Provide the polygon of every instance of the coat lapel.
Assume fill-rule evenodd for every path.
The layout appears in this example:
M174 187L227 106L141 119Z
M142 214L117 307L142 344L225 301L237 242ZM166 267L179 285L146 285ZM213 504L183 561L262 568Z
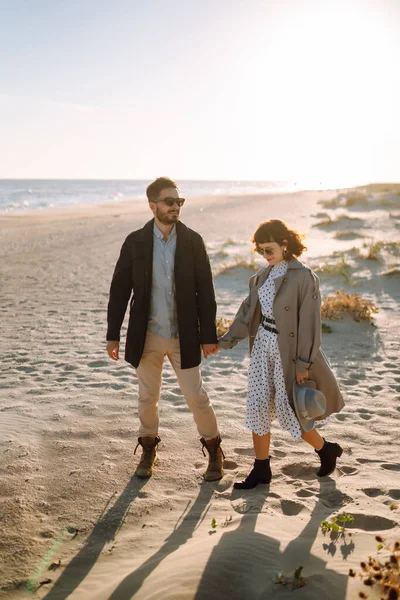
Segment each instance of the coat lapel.
M181 265L185 264L185 256L187 260L187 258L190 254L190 238L188 228L182 223L179 220L176 224L177 241L176 245L175 260L175 278L178 274L176 270L177 265Z
M276 278L274 281L275 289L275 296L274 303L276 299L276 298L283 283L287 281L290 276L290 271L291 269L295 269L302 268L303 264L299 261L297 259L293 258L288 264L288 270L286 274Z
M140 270L144 272L144 288L146 297L150 297L151 292L153 259L153 234L154 218L142 228L141 234L135 244L135 259L141 263L141 268Z

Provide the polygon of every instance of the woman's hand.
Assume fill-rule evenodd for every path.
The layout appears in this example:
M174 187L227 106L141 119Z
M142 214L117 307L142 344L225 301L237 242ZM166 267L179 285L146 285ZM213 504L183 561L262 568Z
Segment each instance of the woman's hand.
M308 379L308 370L306 370L306 371L298 373L296 373L296 380L299 385Z

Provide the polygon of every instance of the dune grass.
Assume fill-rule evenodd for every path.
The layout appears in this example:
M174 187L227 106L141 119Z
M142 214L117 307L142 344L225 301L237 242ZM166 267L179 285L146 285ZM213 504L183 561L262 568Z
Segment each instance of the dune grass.
M217 273L214 273L214 276L225 274L234 269L239 268L250 269L256 272L261 266L255 262L253 253L251 253L249 262L241 256L236 256L232 257L233 262L225 265L221 265L217 271Z
M351 286L358 285L352 280L350 271L351 267L350 264L346 260L345 256L342 252L338 261L337 262L327 263L327 262L320 265L315 268L315 272L325 274L325 275L342 276L347 284Z
M358 322L363 320L370 321L374 319L373 315L377 313L378 309L374 304L355 293L351 294L346 293L343 289L336 291L335 295L324 299L321 308L321 317L328 320L342 320L345 315L348 314L352 316L354 320Z
M337 231L334 236L335 238L340 239L351 239L356 238L363 237L362 234L358 233L354 231Z
M318 223L313 224L313 227L328 227L339 223L343 221L347 221L352 223L355 227L358 223L360 227L363 223L362 219L356 217L352 217L346 213L339 214L334 220L329 216L327 218L317 222Z
M320 204L325 208L330 208L349 207L353 206L357 204L365 204L368 200L368 194L364 191L360 189L356 189L341 193L335 197L329 200L321 201Z
M382 250L385 250L391 254L400 255L400 242L390 242L378 240L372 240L374 241L364 242L362 247L366 249L366 254L363 256L360 252L360 257L364 258L368 260L381 260L381 256L380 254Z

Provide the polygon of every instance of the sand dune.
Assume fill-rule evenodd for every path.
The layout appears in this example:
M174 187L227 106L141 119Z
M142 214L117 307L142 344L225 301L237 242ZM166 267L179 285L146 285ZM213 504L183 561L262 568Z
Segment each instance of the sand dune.
M243 426L248 358L246 342L203 363L203 376L217 413L226 457L224 479L213 485L201 481L205 463L192 419L170 367L166 367L160 404L161 422L159 461L154 477L145 483L132 477L138 457L133 455L137 435L136 380L133 369L124 362L110 363L105 352L105 312L112 270L124 237L151 217L149 209L128 203L0 217L1 386L0 391L0 598L76 599L243 600L292 597L292 587L274 582L279 571L290 577L301 564L306 585L295 592L297 599L352 599L363 587L359 579L348 579L349 567L359 571L359 562L376 552L375 534L390 540L399 539L400 468L399 253L399 237L398 195L392 189L390 208L380 201L387 191L370 187L368 205L345 207L346 213L362 222L360 229L347 219L337 219L343 207L321 208L320 204L348 191L308 192L275 196L188 199L181 219L204 235L211 258L220 317L232 318L246 293L248 277L263 260L251 254L250 237L259 221L277 216L308 235L306 261L316 269L328 264L336 268L320 271L322 294L326 297L342 288L374 302L380 308L373 324L346 319L329 322L333 332L324 334L324 346L346 398L346 408L322 430L324 436L341 443L346 450L334 475L321 482L315 477L316 457L303 442L294 442L275 425L273 435L271 484L242 494L232 489L233 481L247 473L253 457L250 436ZM349 535L333 540L321 532L320 522L344 511L354 516ZM314 227L321 209L332 219L328 228ZM372 242L384 241L374 259L367 259ZM358 231L360 238L335 237L336 232ZM340 260L346 269L335 267Z

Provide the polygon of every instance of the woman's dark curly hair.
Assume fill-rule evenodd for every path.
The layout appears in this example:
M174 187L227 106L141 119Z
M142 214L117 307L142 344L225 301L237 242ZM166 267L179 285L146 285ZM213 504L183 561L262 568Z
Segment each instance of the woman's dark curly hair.
M259 244L274 242L281 246L286 245L287 249L286 260L291 260L294 256L298 257L307 249L302 242L304 235L288 228L288 227L283 221L276 219L271 220L260 223L251 240L254 245L254 251L257 251Z

